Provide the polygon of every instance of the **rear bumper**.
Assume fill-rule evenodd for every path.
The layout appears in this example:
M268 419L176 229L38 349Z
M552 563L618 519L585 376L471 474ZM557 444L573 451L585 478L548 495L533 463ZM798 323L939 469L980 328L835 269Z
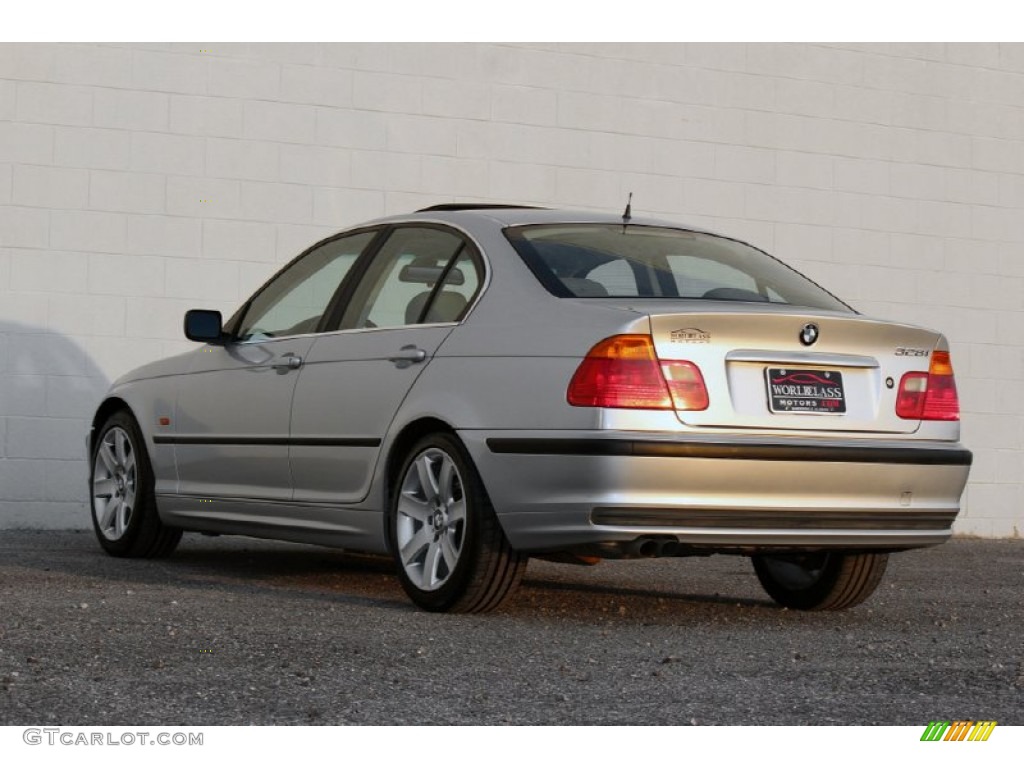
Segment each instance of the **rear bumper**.
M919 440L833 440L694 435L658 437L649 433L481 432L460 432L477 465L511 544L518 549L533 551L585 548L652 537L669 538L681 544L724 551L765 547L911 548L939 544L949 537L969 471L972 454L957 443Z

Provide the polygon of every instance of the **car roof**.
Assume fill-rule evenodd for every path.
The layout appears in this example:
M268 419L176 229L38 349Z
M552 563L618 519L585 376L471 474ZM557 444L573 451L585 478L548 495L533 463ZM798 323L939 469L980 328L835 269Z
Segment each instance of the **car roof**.
M443 204L419 210L413 213L383 217L367 224L374 224L418 221L444 222L459 226L471 226L474 221L480 222L486 220L504 227L538 224L573 223L597 223L619 225L623 223L622 213L615 213L534 207L518 205L481 204ZM629 221L630 225L661 226L713 234L704 228L689 226L681 222L635 215Z

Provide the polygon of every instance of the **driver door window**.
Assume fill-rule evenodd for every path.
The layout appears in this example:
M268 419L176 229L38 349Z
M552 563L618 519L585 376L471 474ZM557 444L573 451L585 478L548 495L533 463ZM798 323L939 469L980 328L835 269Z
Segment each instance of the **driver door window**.
M369 231L333 240L306 254L280 274L255 297L246 312L237 335L238 341L251 341L313 333L317 330L321 317L344 279L359 256L376 236L377 232Z

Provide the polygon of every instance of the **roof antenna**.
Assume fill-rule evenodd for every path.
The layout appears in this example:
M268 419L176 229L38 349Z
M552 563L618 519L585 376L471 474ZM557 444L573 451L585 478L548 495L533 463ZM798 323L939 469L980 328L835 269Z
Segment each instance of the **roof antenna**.
M632 192L630 192L628 198L627 204L624 211L622 218L623 222L623 233L625 233L626 229L629 224L631 220L631 206Z

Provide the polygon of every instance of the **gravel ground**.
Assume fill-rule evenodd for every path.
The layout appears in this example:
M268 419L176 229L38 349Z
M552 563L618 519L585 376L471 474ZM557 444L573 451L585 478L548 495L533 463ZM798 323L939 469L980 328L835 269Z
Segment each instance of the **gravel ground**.
M611 562L590 568L532 561L520 592L503 612L484 616L431 615L414 610L401 592L389 561L310 547L237 538L187 535L173 559L125 562L102 555L89 532L2 532L0 536L0 724L131 725L320 724L924 724L933 719L993 719L1002 724L1024 724L1024 542L958 540L938 548L894 555L880 590L864 605L840 614L805 614L778 609L765 598L746 559L728 557Z

